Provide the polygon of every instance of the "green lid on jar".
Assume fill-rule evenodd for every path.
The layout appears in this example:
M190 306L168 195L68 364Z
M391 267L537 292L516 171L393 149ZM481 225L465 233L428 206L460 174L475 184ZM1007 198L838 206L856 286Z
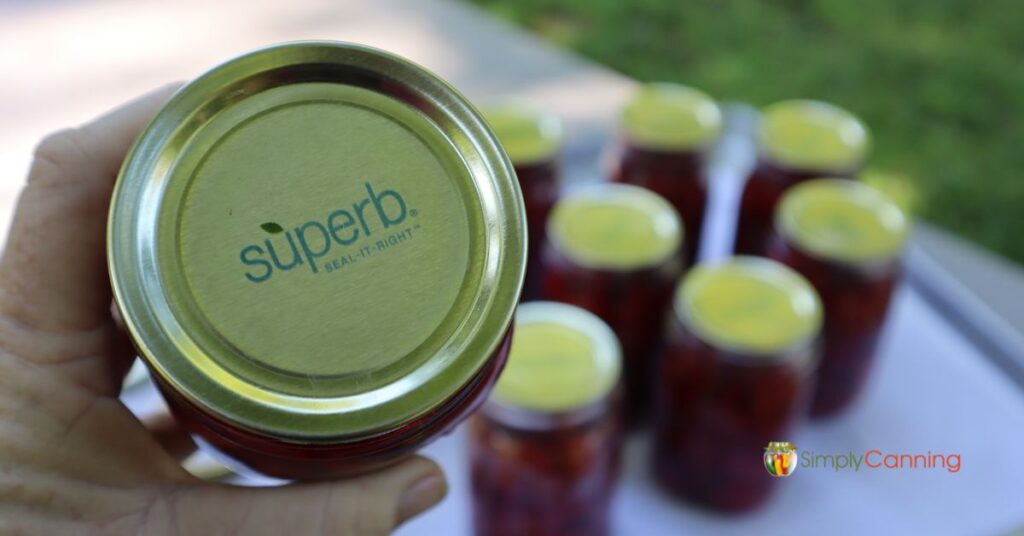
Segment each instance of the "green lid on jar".
M461 94L427 70L392 54L354 44L300 41L257 50L216 67L179 90L149 124L126 159L113 195L109 227L108 255L114 294L127 326L155 376L194 405L224 421L253 432L298 443L329 443L391 431L435 410L477 376L503 342L515 311L525 263L525 216L512 165L481 116Z
M819 179L799 184L788 190L783 197L776 212L775 225L780 234L804 252L824 259L854 264L873 263L891 260L901 253L909 234L910 224L901 209L877 190L860 182L846 179Z
M608 325L591 313L574 306L552 302L530 302L520 306L517 314L509 358L491 396L491 400L500 404L533 411L559 413L579 408L606 397L618 383L621 367L621 352L618 340Z
M777 262L762 258L738 256L719 264L701 264L692 269L679 286L674 299L674 308L681 320L701 339L715 347L747 354L772 355L807 343L817 334L822 323L822 308L817 294L810 284L797 272Z
M552 245L570 260L584 267L613 270L628 270L655 266L677 253L682 243L684 232L683 225L676 211L664 198L644 188L618 183L599 183L579 188L570 193L556 204L548 221L547 232Z
M564 136L562 124L558 117L521 103L503 102L480 107L482 114L497 136L512 162L517 165L531 164L550 159L555 157L561 146Z
M839 172L852 170L860 165L866 157L870 144L869 134L863 123L851 113L834 105L814 100L788 100L769 105L762 110L759 132L759 147L764 156L789 169Z
M621 117L621 128L631 143L647 148L666 151L699 149L713 142L720 133L722 126L721 112L713 99L699 90L673 83L649 83L640 87L623 110Z
M789 451L793 451L797 450L797 446L793 443L786 441L770 441L764 450L775 453L784 453Z

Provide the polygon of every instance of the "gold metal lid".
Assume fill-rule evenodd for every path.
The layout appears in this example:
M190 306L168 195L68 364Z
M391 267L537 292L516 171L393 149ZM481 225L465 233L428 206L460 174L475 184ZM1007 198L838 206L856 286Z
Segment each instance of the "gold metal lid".
M722 130L722 114L714 100L703 92L683 85L671 83L650 83L641 86L623 110L620 120L621 128L631 143L652 149L669 151L700 149L713 142Z
M656 266L678 252L683 240L684 228L677 212L664 198L645 188L619 183L599 183L578 188L556 203L547 224L547 234L552 245L574 262L585 267L610 270L628 270Z
M491 395L491 401L527 410L556 413L569 411L585 406L608 396L618 382L621 371L621 350L618 340L610 327L592 313L574 306L553 302L528 302L519 307L508 361Z
M828 103L811 100L789 100L775 103L763 108L759 130L759 147L762 153L770 159L786 167L801 170L830 171L839 172L855 169L865 160L870 147L870 138L867 129L859 119L848 111Z
M822 308L818 295L810 284L797 272L777 262L757 257L738 256L718 264L701 264L692 269L678 287L674 300L675 313L698 337L718 348L754 355L776 355L780 352L805 345L817 335L822 323Z
M863 183L846 179L817 179L796 185L785 193L776 212L774 225L781 235L807 253L821 258L857 265L891 261L901 253L909 235L910 225L901 209L877 190Z
M533 164L555 157L561 146L564 135L563 125L558 117L522 103L507 101L481 107L481 111L514 164L519 165Z
M252 52L214 68L180 90L148 125L124 163L113 197L109 229L109 263L116 300L140 350L158 376L197 405L241 427L300 442L332 441L386 431L431 411L475 376L504 338L518 299L525 261L524 209L512 167L492 132L467 100L437 76L395 55L357 45L329 42L283 44Z

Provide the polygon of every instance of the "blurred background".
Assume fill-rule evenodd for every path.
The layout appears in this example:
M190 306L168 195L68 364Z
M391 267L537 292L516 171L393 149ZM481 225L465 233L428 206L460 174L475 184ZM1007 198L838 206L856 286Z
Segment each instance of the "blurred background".
M1024 426L1020 385L1007 381L1024 346L1024 182L1019 178L1024 163L1024 33L1024 9L1018 0L917 0L805 0L633 0L251 0L246 2L99 0L0 0L0 236L4 236L36 143L49 131L79 124L165 82L188 79L242 52L277 42L304 39L331 39L366 43L406 56L443 76L476 102L514 95L555 113L567 122L565 156L569 178L597 178L599 151L614 134L616 117L638 81L675 81L702 89L717 99L760 105L787 98L813 98L839 104L864 118L875 142L865 180L888 193L926 223L916 226L912 244L942 273L917 286L939 292L902 299L889 352L869 400L845 421L813 428L795 440L802 445L963 452L965 470L954 478L942 474L796 477L772 507L731 524L704 513L680 509L650 489L644 476L643 446L631 448L615 516L621 533L637 533L645 522L671 533L684 529L744 533L795 532L826 523L854 532L881 528L959 533L1003 533L1024 523L1019 492L1024 473L1018 452ZM437 511L406 528L406 534L436 534L467 519L462 451L456 436L428 448L453 476L452 497Z
M472 0L489 11L635 79L678 81L704 90L719 99L745 101L759 106L791 97L824 99L854 111L868 123L874 137L872 164L865 179L907 204L917 215L1019 263L1024 261L1024 216L1023 150L1024 124L1014 119L1024 116L1024 13L1020 3L1012 0L974 1L792 0L761 2L746 0L700 0L681 2L666 0Z

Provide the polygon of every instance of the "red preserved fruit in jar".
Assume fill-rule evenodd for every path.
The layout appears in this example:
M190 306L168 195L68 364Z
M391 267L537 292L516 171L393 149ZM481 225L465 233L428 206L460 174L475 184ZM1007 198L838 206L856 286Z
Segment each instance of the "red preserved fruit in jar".
M457 425L477 410L494 384L506 361L511 335L510 331L488 364L476 376L433 411L376 437L350 441L341 440L328 443L296 442L249 431L215 417L189 402L158 378L155 382L177 421L229 458L228 465L256 470L261 474L290 479L312 480L360 474L385 466L413 452L438 436L448 434Z
M513 164L524 199L527 219L528 237L527 269L522 299L526 301L537 299L540 293L541 275L540 250L546 239L545 223L558 196L560 170L559 155L563 139L563 125L557 117L520 103L506 102L492 104L482 108L483 115L496 134Z
M609 324L616 334L623 348L627 424L643 419L651 378L650 362L660 338L663 320L674 286L682 271L680 250L683 239L683 227L674 208L657 194L636 186L614 183L599 183L577 188L557 203L548 222L548 242L543 252L545 298L575 305L590 311Z
M736 257L716 265L700 264L688 273L676 292L665 348L658 361L653 413L654 426L652 468L656 480L670 493L682 499L721 512L747 511L765 502L776 484L762 462L763 451L768 442L786 439L806 412L813 387L813 369L818 356L816 342L821 324L821 307L815 291L799 274L778 263L757 257Z
M869 152L870 141L867 129L859 119L847 111L827 103L809 100L793 100L779 102L768 106L762 111L758 134L758 157L756 165L745 184L740 204L736 240L736 253L763 255L771 233L775 209L783 193L790 187L801 182L823 176L851 178L861 170Z
M621 357L617 340L608 326L592 314L573 306L551 302L533 302L520 306L508 364L487 403L470 421L470 453L474 533L483 536L597 536L609 533L609 510L619 467L622 431L618 403Z
M768 249L771 257L796 269L812 283L822 298L825 313L824 348L818 372L817 388L812 407L812 416L826 416L836 413L849 405L863 389L867 381L883 331L892 294L901 276L901 255L909 230L909 223L901 210L879 192L862 183L840 179L819 179L796 186L784 196L777 211L774 234Z
M675 207L681 218L688 235L684 248L686 263L695 262L702 230L708 191L703 163L706 151L716 140L721 130L722 119L719 108L709 96L695 89L673 83L653 83L641 86L623 110L620 120L620 137L614 154L615 158L612 174L613 180L645 187L661 195Z
M180 423L239 466L284 479L322 479L364 472L396 461L447 431L482 403L505 362L525 264L525 215L512 167L493 133L468 101L431 73L392 54L352 44L305 41L258 50L218 66L178 91L148 126L125 161L114 192L109 223L108 260L117 307L140 353Z

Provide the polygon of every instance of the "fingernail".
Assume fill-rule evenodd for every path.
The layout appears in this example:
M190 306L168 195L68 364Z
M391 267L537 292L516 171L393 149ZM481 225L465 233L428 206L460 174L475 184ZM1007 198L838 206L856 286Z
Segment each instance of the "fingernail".
M447 491L447 485L443 477L436 473L431 473L415 482L404 491L400 497L398 511L399 523L403 522L421 513L439 502L445 495Z

